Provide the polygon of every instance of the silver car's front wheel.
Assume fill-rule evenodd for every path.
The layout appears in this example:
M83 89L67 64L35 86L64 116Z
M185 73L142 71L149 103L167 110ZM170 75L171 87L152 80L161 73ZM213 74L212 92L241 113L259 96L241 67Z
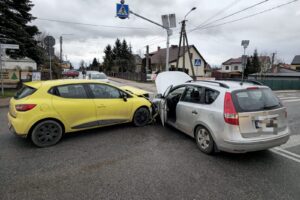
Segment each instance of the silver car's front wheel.
M195 132L195 137L197 145L203 153L210 154L214 152L214 142L212 137L211 136L210 132L205 128L201 126L198 126Z

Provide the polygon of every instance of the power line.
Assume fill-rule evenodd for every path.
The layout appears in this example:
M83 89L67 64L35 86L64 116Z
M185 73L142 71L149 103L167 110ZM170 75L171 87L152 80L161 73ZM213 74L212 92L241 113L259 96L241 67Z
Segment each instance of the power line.
M219 26L225 25L226 24L233 23L239 21L256 16L264 13L269 12L275 9L288 5L292 3L294 3L299 0L292 0L294 1L290 1L286 3L280 4L271 8L267 9L264 10L247 16L241 18L226 22L215 25L204 27L198 30L201 31L206 29L213 28ZM155 43L149 44L149 46L153 46L152 45L160 43L165 41L167 40L163 40L159 41ZM192 32L198 29L191 29L191 30L186 33L188 33ZM174 38L174 35L173 36Z
M230 14L223 17L215 20L206 24L197 26L197 27L189 31L190 32L192 32L196 30L204 27L214 23L225 19L240 13L253 8L257 6L267 2L268 1L270 0L265 0L263 1L262 1L258 3L252 5L243 9Z
M216 17L223 13L234 5L238 3L238 2L242 0L236 0L234 1L222 9L214 15L208 18L199 25L196 27L196 28L203 25L204 24L210 21Z
M222 23L210 26L203 27L202 29L199 29L199 31L207 29L212 28L219 26L225 25L231 23L232 23L246 19L259 15L264 13L269 12L275 9L288 5L297 1L299 0L294 0L292 1L278 5L268 9L266 9L262 11L243 17L237 19ZM190 32L194 31L195 30L191 30Z
M150 29L151 28L136 27L132 27L118 26L114 26L98 24L93 24L78 22L69 21L53 19L39 18L35 18L38 20L54 22L63 23L72 24L88 26L99 27L109 28L124 29L128 29L145 30L153 30L152 28Z

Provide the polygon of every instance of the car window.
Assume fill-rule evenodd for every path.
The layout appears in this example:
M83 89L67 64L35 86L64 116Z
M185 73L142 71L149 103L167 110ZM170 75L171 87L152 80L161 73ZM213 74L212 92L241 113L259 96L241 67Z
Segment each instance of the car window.
M17 92L14 97L16 99L21 99L31 95L32 94L36 91L36 89L25 85L18 91Z
M208 88L206 88L205 91L205 104L210 104L214 102L218 96L219 94L219 92Z
M203 89L202 87L189 86L186 91L181 101L195 103L202 103Z
M115 88L108 85L100 84L89 84L91 91L95 98L113 99L114 98L121 98L121 94L119 90Z
M69 85L57 86L57 91L56 95L65 98L74 98L81 99L88 98L88 96L85 90L83 85L79 84L73 84Z
M107 79L106 75L104 74L91 74L91 79Z
M182 87L180 87L173 90L168 94L168 98L173 98L174 97L178 98L178 101L185 90L185 86Z
M259 89L250 89L233 92L233 98L236 108L238 112L246 112L257 111L273 109L281 107L281 103L278 99L269 88L261 88Z

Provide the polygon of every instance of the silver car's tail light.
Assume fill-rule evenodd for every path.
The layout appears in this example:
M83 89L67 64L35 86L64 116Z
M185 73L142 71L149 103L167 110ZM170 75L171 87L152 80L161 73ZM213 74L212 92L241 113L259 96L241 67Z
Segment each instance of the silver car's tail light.
M239 125L239 118L235 108L232 100L231 93L227 92L226 92L224 100L224 119L226 123L233 125Z

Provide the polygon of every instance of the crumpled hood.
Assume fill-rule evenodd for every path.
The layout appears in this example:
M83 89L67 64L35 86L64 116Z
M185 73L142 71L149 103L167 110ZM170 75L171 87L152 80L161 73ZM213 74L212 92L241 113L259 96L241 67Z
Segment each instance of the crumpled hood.
M147 96L145 97L149 96L150 92L134 87L130 86L121 86L120 88L125 91L128 91L138 96Z
M155 80L156 87L158 95L159 94L164 94L164 93L169 86L173 85L173 87L187 82L193 80L189 75L183 72L177 71L166 71L168 72L163 72L158 74Z

